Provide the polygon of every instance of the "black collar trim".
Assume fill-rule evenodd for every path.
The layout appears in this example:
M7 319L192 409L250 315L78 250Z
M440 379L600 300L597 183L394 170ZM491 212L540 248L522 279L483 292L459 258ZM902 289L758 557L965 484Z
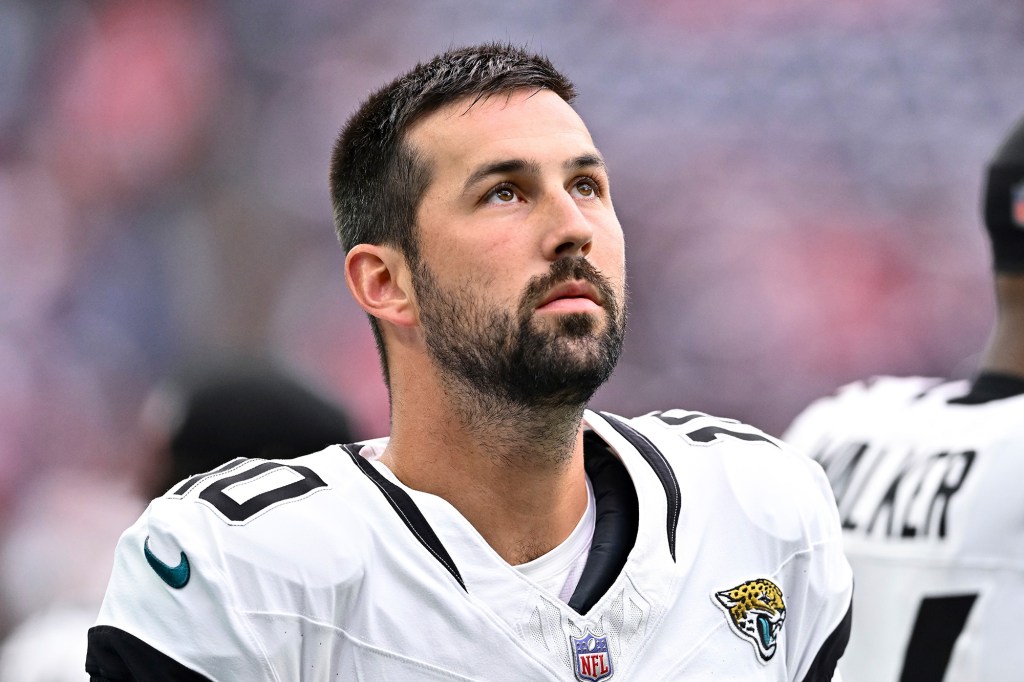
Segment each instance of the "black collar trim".
M676 560L676 533L680 514L681 498L679 483L665 457L657 447L645 436L631 427L622 420L610 414L602 412L601 416L643 456L656 474L661 482L665 491L667 500L667 513L666 526L669 551L674 563Z
M366 476L374 483L416 538L455 579L464 590L468 591L459 571L455 563L408 493L381 474L370 461L358 454L356 447L352 445L343 445L342 447Z
M584 440L584 465L594 491L596 512L594 533L589 554L579 581L568 605L582 615L586 614L608 590L621 572L636 541L639 516L637 495L626 468L595 432L587 431ZM342 446L362 472L374 483L416 538L452 575L464 590L469 591L455 563L408 493L385 477L365 458L360 455L354 445Z
M976 405L1024 394L1024 377L1014 375L992 372L982 372L975 379L968 394L959 398L947 401L951 404Z
M637 495L631 479L624 465L609 449L607 444L593 431L587 431L584 436L584 465L594 491L596 512L595 527L590 551L581 576L567 605L582 615L586 614L608 590L621 572L636 541L639 515Z

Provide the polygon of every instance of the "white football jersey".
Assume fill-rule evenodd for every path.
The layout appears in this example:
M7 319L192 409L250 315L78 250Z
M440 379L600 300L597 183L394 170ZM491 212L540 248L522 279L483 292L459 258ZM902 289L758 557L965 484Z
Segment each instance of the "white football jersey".
M585 463L595 496L596 520L589 557L572 598L565 604L501 559L458 511L443 499L396 484L377 461L387 440L340 446L289 461L238 460L183 482L155 501L119 543L112 577L96 626L90 630L87 668L96 680L150 679L201 680L686 680L783 681L828 680L848 638L852 584L836 510L825 476L816 463L750 426L697 413L675 410L632 419L586 412Z
M883 377L847 385L834 396L810 404L782 437L820 462L833 485L843 525L846 551L854 572L854 624L849 647L839 667L846 682L937 681L963 682L1022 679L1017 624L1024 607L1024 506L1018 477L1024 473L1024 381L997 375L983 375L975 382Z

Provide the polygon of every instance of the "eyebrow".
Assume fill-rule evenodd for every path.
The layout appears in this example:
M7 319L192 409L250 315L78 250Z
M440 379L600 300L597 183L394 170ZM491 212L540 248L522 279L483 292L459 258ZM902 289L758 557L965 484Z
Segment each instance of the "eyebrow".
M477 183L493 175L503 175L521 173L532 175L539 175L541 171L540 165L536 162L523 159L509 159L484 164L472 172L465 181L463 191L467 191ZM565 170L574 171L586 168L598 168L603 169L607 166L601 156L595 153L587 153L568 160L562 165Z
M602 170L606 170L606 165L602 157L595 153L593 154L585 154L571 159L564 164L565 170L579 170L587 168L598 168Z

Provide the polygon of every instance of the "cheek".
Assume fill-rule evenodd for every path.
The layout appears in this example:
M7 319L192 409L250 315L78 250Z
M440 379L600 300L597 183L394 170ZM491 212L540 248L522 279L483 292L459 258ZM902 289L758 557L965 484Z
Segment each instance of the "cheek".
M542 274L546 264L531 251L527 245L508 236L487 241L482 240L474 243L464 255L467 271L472 272L474 281L485 283L489 288L511 290L519 290L530 276ZM532 270L525 264L531 264Z
M620 263L619 269L622 269L624 262L625 241L623 231L614 215L609 218L595 231L594 248L604 254L609 263L616 262Z
M481 305L506 306L513 306L518 304L522 286L521 278L517 278L510 265L511 258L507 255L497 255L491 258L486 248L478 246L474 249L466 249L464 244L450 244L448 249L429 256L426 262L441 287L453 293L463 292Z
M621 239L616 242L606 243L606 248L593 251L590 255L591 262L600 269L604 276L621 288L625 286L626 270L625 255Z

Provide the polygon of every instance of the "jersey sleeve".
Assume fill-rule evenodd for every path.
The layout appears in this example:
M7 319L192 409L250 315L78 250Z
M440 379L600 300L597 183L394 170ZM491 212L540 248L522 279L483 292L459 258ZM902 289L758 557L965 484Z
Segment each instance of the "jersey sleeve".
M851 568L843 550L842 533L836 505L826 477L817 462L804 460L810 470L813 483L809 496L808 546L806 552L797 554L787 568L789 592L787 599L788 618L794 627L787 645L791 669L797 673L793 679L800 682L828 682L835 675L837 663L845 651L851 633L853 580Z
M208 682L209 678L188 668L131 634L112 626L99 625L89 629L86 668L92 682L111 682L125 680L146 680L152 682Z
M839 515L833 493L821 466L796 448L748 424L683 410L671 410L644 417L646 432L657 439L660 431L681 439L688 455L671 457L680 481L708 481L706 485L688 483L682 493L691 500L689 513L727 537L744 544L745 558L764 572L764 577L782 587L785 615L783 631L787 678L792 682L829 682L848 643L852 619L852 572L845 555ZM742 559L739 551L736 558L722 560L728 571ZM726 482L723 487L711 484L715 480Z
M113 571L95 626L90 630L86 669L94 680L132 680L275 679L260 644L236 606L235 589L223 569L216 542L197 520L195 506L160 497L152 503L140 519L123 534L116 549Z

